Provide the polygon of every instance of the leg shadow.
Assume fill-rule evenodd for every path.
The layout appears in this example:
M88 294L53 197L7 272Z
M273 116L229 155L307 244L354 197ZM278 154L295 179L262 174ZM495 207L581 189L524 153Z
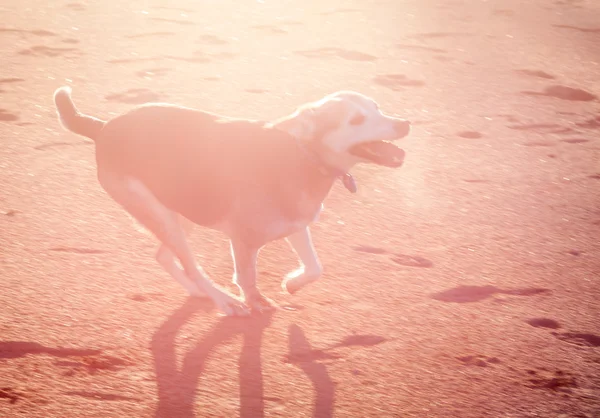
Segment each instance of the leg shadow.
M312 416L315 418L328 418L333 416L335 389L334 384L329 375L326 366L316 361L323 358L321 350L312 350L312 349L302 329L296 325L291 325L289 329L289 357L290 361L298 366L307 376L312 382L315 392L315 396L314 407Z
M153 354L158 390L158 403L155 413L155 418L193 418L197 416L194 410L195 400L198 384L208 358L213 350L221 344L226 343L239 333L243 335L243 345L239 363L240 371L240 417L264 417L264 400L262 370L260 354L263 332L271 324L272 312L246 318L223 317L199 343L185 355L180 371L177 367L175 351L175 339L178 331L201 307L196 301L189 300L161 325L154 335L151 348Z

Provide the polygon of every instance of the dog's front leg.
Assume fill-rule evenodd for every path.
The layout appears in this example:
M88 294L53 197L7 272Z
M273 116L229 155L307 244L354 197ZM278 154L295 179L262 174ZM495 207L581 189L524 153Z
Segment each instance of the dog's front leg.
M246 243L243 240L233 239L230 242L232 255L234 262L234 274L233 281L240 289L245 302L251 309L260 312L275 308L275 304L263 295L262 295L257 285L257 259L260 248Z
M292 294L296 292L306 285L315 281L322 275L322 266L316 254L308 226L302 230L287 237L286 239L301 261L301 267L298 269L288 274L282 284L283 289Z

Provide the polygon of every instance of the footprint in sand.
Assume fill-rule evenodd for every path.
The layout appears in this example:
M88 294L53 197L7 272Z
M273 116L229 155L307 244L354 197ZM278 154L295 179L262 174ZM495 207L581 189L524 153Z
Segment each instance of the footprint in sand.
M0 33L4 32L7 33L12 33L31 34L36 36L45 37L50 37L58 35L54 32L46 30L25 30L21 29L5 28L0 28Z
M600 33L600 28L586 28L578 27L570 25L557 24L552 26L565 29L577 30L576 31L587 33Z
M138 398L134 398L129 396L118 395L113 393L100 392L96 392L81 390L83 391L74 391L64 392L65 395L70 396L79 396L83 398L92 399L96 401L120 401L135 402L139 402L143 399Z
M21 82L25 81L24 79L16 77L12 77L8 78L0 78L0 84L9 84Z
M515 70L517 73L525 76L532 77L547 79L554 79L556 78L552 75L543 71L539 70L519 69L521 70Z
M562 129L562 126L557 124L547 124L537 123L535 124L526 124L507 126L509 129L518 130L528 130L541 131L545 131L549 129L553 130L558 129Z
M10 404L14 404L21 399L25 397L24 394L12 388L8 387L4 387L0 388L0 399L6 399L8 400Z
M498 114L494 115L505 119L509 122L514 123L519 123L520 121L518 117L514 115L508 114Z
M525 386L534 389L547 389L556 391L569 393L572 388L577 388L578 386L575 376L571 373L558 370L553 372L543 369L535 370L531 369L526 371L529 376L526 380Z
M9 122L15 121L19 119L19 117L15 114L11 113L5 109L1 109L0 107L0 121Z
M131 397L110 393L108 393L93 391L69 391L64 393L65 395L70 396L77 396L94 400L109 401L122 401L135 402L139 402L143 399Z
M373 80L375 83L397 91L403 89L403 87L407 87L424 86L426 83L420 80L416 80L410 79L404 75L400 74L382 74L374 77Z
M84 4L80 3L69 3L64 6L67 8L76 11L84 11L86 10L86 6Z
M209 34L205 34L201 36L200 37L198 41L199 42L204 44L217 45L225 45L229 43L228 41L218 36Z
M56 33L46 30L28 30L9 28L0 28L0 33L9 33L30 34L42 37L49 37L56 36Z
M473 36L469 33L459 32L429 32L427 33L421 33L415 34L411 36L412 38L423 39L437 39L455 37L460 37Z
M357 246L353 248L355 251L368 253L373 254L386 254L387 250L378 247L366 246L360 245L362 246Z
M267 89L255 88L251 88L249 89L245 89L245 91L250 93L257 94L261 94L266 93L270 90Z
M160 6L156 6L155 9L164 10L168 10L186 13L193 13L194 11L195 10L178 7Z
M577 144L586 143L590 141L589 139L577 138L572 138L568 139L564 139L560 141L563 142L571 144Z
M533 318L526 321L528 324L534 327L539 328L555 329L559 329L561 326L558 322L552 319L546 318Z
M396 48L400 49L411 50L418 50L431 52L438 53L445 53L448 51L443 49L432 47L420 45L400 44L395 44Z
M551 332L551 334L560 340L576 345L587 347L600 347L600 336L589 333L584 333L566 332L562 333L558 332ZM556 330L561 328L561 325L555 320L547 318L533 318L526 321L529 325L538 328L543 328Z
M415 267L428 268L433 267L433 262L423 257L414 255L409 255L396 253L391 255L390 259L395 263L401 265L409 267ZM379 255L388 254L389 252L382 248L362 245L352 248L356 251L366 253Z
M571 332L559 333L553 332L552 335L561 340L571 344L580 346L585 347L600 347L600 336L594 334L588 333L577 333Z
M174 32L164 31L156 31L154 32L150 32L131 35L127 35L127 38L135 39L142 38L155 37L159 37L174 36L175 34Z
M372 55L356 51L340 48L328 47L318 49L299 51L294 51L294 53L304 56L308 58L314 58L318 59L322 58L335 57L353 61L374 61L378 58Z
M286 34L289 32L288 31L284 29L274 25L257 25L252 27L252 29L253 29L272 34Z
M51 250L49 251L58 252L62 252L80 254L102 254L106 253L106 251L94 249L87 248L67 247L54 247L49 249Z
M57 34L51 31L45 30L29 30L28 33L38 36L45 37L49 37L56 36Z
M54 363L54 365L69 369L64 375L71 376L81 372L92 376L100 371L107 371L118 372L129 366L136 364L133 360L129 358L120 357L108 355L101 352L98 354L86 355L67 360L61 360Z
M584 122L576 123L576 126L586 129L599 129L600 127L600 116L599 116L592 118L585 121Z
M490 183L490 181L489 180L481 179L463 179L464 182L476 184L483 184Z
M93 142L89 142L85 141L87 142L54 142L42 144L34 147L34 149L39 150L44 150L57 147L63 147L68 146L66 147L79 146L89 146L93 145Z
M352 8L338 8L330 10L319 13L321 15L328 15L339 14L348 13L361 12L361 10L360 9Z
M502 16L511 17L515 15L515 12L511 10L507 9L497 9L493 11L493 15L498 16Z
M425 258L418 256L401 254L397 254L393 256L392 255L391 260L395 263L403 266L410 267L429 268L433 267L433 262Z
M461 138L470 139L478 139L483 137L483 134L477 131L462 131L456 134Z
M146 78L150 78L158 76L163 76L167 74L172 69L161 67L159 68L154 68L143 70L137 71L135 74L139 77Z
M286 19L278 18L277 20L281 25L292 26L300 26L304 25L304 23L300 21L290 19Z
M542 92L523 91L522 94L534 96L542 96L556 98L564 100L575 101L591 101L597 99L597 96L586 91L585 90L558 85L548 87Z
M189 63L207 63L213 61L205 54L197 51L195 56L188 57L176 56L171 55L165 56L165 58L173 60L186 62Z
M37 45L17 52L21 55L41 56L52 57L57 57L66 55L71 54L81 55L82 51L77 48L53 47L46 46L42 45Z
M463 365L468 366L487 367L490 365L495 365L501 363L500 359L496 357L490 357L479 355L470 355L466 356L456 357Z
M164 22L169 23L181 25L195 25L195 23L190 21L177 19L161 18L158 17L149 19L160 22Z
M140 302L145 302L151 300L159 299L164 296L164 294L159 292L152 292L150 293L143 293L145 294L138 293L127 296L129 299Z
M210 56L211 57L215 59L230 59L234 58L238 56L236 53L228 52L220 52L216 53L211 53ZM200 52L200 53L204 54L201 52Z
M112 94L105 97L107 100L130 104L142 104L144 103L161 101L161 96L147 89L130 89L122 93Z
M162 59L161 57L134 57L130 58L124 58L108 60L107 62L111 64L124 64L142 62L158 61Z
M554 4L561 6L567 6L573 8L583 8L583 6L581 3L585 2L587 0L558 0L560 1L555 1Z
M498 294L502 294L518 296L526 296L545 295L551 293L550 289L538 288L527 288L506 290L500 289L494 286L489 285L487 286L461 286L445 291L433 294L429 297L433 299L444 302L461 303L469 303L478 302L487 299L492 296Z
M536 141L529 141L522 144L523 145L529 147L550 147L556 145L556 142L548 140L538 140Z
M536 131L542 133L567 134L576 132L573 129L556 124L551 124L536 123L532 124L522 124L518 125L506 126L510 129L517 130L529 130Z

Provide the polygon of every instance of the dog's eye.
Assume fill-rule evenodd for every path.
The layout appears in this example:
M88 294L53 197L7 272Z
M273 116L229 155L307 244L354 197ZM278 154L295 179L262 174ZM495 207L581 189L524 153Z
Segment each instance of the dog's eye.
M352 125L359 125L363 123L365 119L365 116L362 114L357 114L351 119L349 123Z

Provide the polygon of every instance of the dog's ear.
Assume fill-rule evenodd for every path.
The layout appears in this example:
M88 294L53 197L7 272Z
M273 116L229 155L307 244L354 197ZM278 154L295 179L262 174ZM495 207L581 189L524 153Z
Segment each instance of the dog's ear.
M311 133L310 138L314 140L319 141L329 132L334 130L339 127L345 116L346 109L342 100L337 98L329 98L318 102L312 103L299 110L298 117L302 119Z
M266 124L266 126L280 129L303 140L320 140L329 132L337 128L344 119L345 105L341 99L329 97L316 102L306 104L298 108L293 114Z

